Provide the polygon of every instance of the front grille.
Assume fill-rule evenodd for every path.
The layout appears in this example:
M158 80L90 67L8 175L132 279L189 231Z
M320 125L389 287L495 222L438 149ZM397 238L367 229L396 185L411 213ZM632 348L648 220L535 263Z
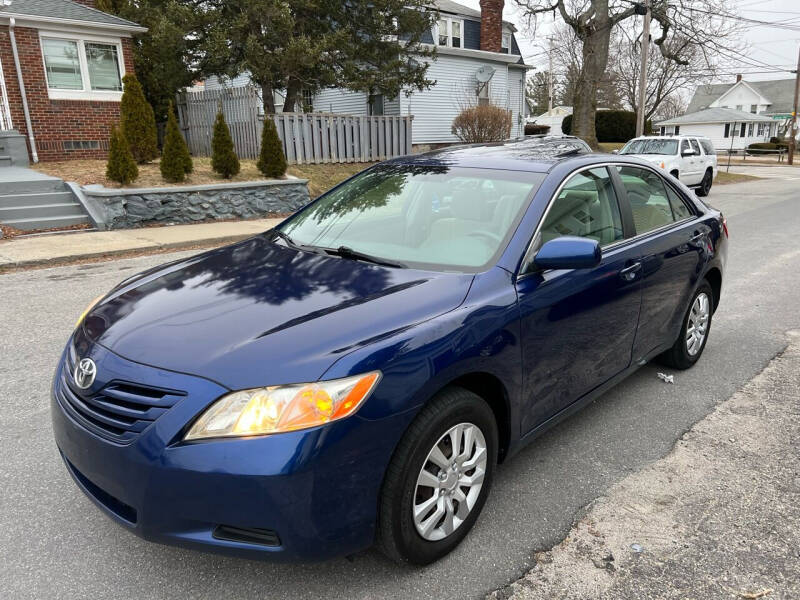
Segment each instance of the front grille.
M91 431L104 438L123 445L132 442L136 437L184 396L185 392L153 387L135 383L113 380L97 392L88 394L78 389L72 379L76 358L74 351L71 347L55 389L57 398L62 407L77 421Z

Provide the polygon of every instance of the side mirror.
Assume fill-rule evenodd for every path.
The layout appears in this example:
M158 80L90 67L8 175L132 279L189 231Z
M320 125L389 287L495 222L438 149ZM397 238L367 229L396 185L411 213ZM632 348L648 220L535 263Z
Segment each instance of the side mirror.
M619 150L617 149L612 149L611 152L613 154L618 154L619 152Z
M689 156L693 156L696 154L695 151L690 149L691 150L686 150L682 151L681 155L684 157Z
M601 261L602 253L598 241L586 238L569 236L565 236L550 240L543 245L536 254L533 261L534 265L540 269L584 269L596 267Z

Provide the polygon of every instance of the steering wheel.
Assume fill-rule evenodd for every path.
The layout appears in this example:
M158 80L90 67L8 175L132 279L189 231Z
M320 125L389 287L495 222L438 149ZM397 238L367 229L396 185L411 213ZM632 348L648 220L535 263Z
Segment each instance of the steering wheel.
M466 235L471 236L482 237L487 238L499 245L502 241L502 237L496 233L486 230L474 230Z

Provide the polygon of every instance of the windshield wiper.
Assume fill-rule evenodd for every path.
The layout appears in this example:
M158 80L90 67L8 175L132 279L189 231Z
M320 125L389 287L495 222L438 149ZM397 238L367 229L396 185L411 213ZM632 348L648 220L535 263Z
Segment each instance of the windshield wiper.
M387 260L364 253L355 250L346 246L340 246L337 248L320 248L331 255L339 256L343 258L363 261L385 266L404 268L406 266L400 263Z
M291 237L282 231L276 229L272 229L271 232L273 235L283 240L289 245L293 247L299 247L300 245L295 242Z

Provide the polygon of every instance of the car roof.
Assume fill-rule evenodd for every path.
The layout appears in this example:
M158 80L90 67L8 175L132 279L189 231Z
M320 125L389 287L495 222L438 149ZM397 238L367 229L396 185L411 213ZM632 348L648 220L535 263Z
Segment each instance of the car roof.
M546 173L558 164L579 157L601 157L605 155L593 154L585 141L573 136L529 136L523 139L496 143L453 146L416 155L410 155L390 160L385 164L439 165L497 169Z
M672 135L649 135L633 138L629 141L639 140L662 139L666 140L684 138L709 139L706 135L686 134L674 134Z

